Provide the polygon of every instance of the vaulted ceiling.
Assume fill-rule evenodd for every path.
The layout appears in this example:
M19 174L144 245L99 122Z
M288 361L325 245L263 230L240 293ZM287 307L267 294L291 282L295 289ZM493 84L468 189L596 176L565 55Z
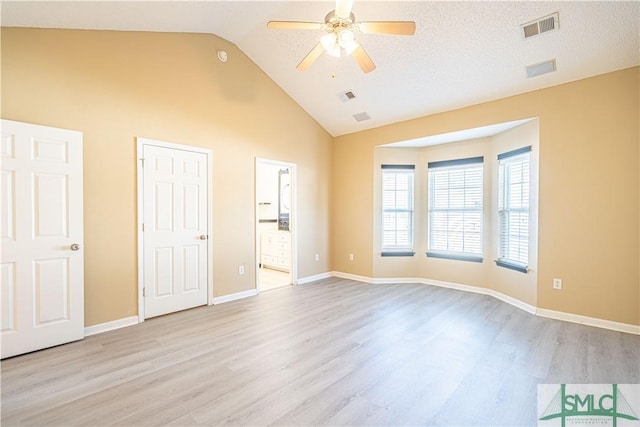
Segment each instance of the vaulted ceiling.
M416 22L416 34L412 36L360 34L357 38L378 67L372 72L364 74L351 57L334 58L324 53L306 72L296 71L296 65L319 40L323 30L268 30L265 23L271 20L321 21L336 5L331 1L49 1L3 1L1 5L1 26L177 32L211 33L233 42L331 134L337 136L400 121L505 97L634 66L640 64L640 2L600 1L523 1L503 2L481 1L354 1L353 12L358 21L412 20ZM557 29L528 38L523 37L522 25L557 12L559 17ZM556 71L528 79L525 67L553 59L556 61ZM337 94L350 90L356 97L344 102ZM353 116L366 112L371 119L358 122Z

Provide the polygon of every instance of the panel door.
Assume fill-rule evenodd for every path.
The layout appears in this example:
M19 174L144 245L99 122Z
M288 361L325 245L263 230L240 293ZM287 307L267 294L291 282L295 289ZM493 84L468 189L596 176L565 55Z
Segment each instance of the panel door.
M208 203L207 172L207 156L203 153L150 145L145 145L143 150L144 164L143 202L144 206L143 220L144 226L144 282L145 318L151 317L207 304L208 239L207 220Z
M8 357L84 338L83 235L82 136L80 132L3 120L1 124L1 240L2 252L0 264L1 290L1 358Z

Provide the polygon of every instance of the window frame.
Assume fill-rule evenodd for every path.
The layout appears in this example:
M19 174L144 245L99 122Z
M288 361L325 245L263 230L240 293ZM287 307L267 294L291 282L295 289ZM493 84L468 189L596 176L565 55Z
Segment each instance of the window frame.
M412 256L416 254L413 249L414 243L415 221L414 217L415 213L415 165L398 165L384 164L380 166L382 170L381 177L381 251L381 256L386 257L391 257ZM384 192L385 194L385 174L404 175L410 175L409 187L408 192L409 208L389 208L385 207ZM408 245L385 245L385 217L386 213L409 213ZM398 228L394 229L396 235L396 243Z
M484 156L473 157L442 161L432 162L428 163L428 206L427 231L428 233L426 257L449 259L481 263L483 261L484 243L484 199L485 195L484 174ZM435 212L452 212L456 213L477 212L480 216L479 222L480 226L479 236L479 252L447 250L439 248L434 248L434 240L435 234L433 221ZM437 190L434 183L436 173L446 171L480 169L480 206L472 209L464 205L467 195L467 191L478 186L473 187L464 185L463 207L459 207L435 208L435 194ZM465 220L463 215L462 237L463 241L463 249L466 241L465 230ZM452 232L447 223L447 240ZM447 197L450 198L451 187L447 185Z
M530 232L531 220L531 146L527 146L507 152L498 155L498 203L497 207L498 223L498 256L494 263L498 266L527 274L529 270L531 234ZM504 254L510 250L503 247L506 240L507 246L511 240L511 232L505 238L504 234L505 226L503 222L506 215L510 219L512 211L521 214L526 212L527 223L526 228L527 232L526 237L526 263L521 259L515 259L509 258ZM526 183L526 197L520 197L521 201L526 200L526 207L515 207L505 206L511 204L509 198L510 192L506 190L512 184L511 176L508 172L518 163L523 164L526 158L527 170L522 172L522 176L526 176L526 182L522 181L519 184L523 187ZM522 239L522 234L518 236Z

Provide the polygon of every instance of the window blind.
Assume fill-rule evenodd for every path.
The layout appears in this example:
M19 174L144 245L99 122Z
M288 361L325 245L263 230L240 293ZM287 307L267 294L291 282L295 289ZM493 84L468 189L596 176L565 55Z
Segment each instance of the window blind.
M382 229L382 249L383 255L390 251L394 253L412 251L413 244L413 215L414 165L382 165L382 208L383 212ZM414 255L411 252L406 255Z
M498 204L499 226L499 254L498 265L507 266L512 263L518 270L526 272L526 267L529 261L529 220L530 168L530 156L531 146L498 155L498 178L499 191Z
M532 147L530 146L527 146L507 152L498 155L498 160L503 160L512 157L518 156L522 154L528 153L531 151Z
M442 254L450 254L452 258L474 261L481 261L482 249L483 205L483 157L468 158L429 163L429 256L443 257Z

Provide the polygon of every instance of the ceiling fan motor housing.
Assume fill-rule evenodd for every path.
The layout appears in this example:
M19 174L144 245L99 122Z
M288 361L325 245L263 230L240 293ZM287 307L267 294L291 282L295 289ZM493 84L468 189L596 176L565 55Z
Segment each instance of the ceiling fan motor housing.
M343 18L339 17L335 14L335 10L331 10L325 17L325 22L329 27L334 28L338 26L343 27L348 27L352 25L355 21L355 16L351 12L348 18Z

